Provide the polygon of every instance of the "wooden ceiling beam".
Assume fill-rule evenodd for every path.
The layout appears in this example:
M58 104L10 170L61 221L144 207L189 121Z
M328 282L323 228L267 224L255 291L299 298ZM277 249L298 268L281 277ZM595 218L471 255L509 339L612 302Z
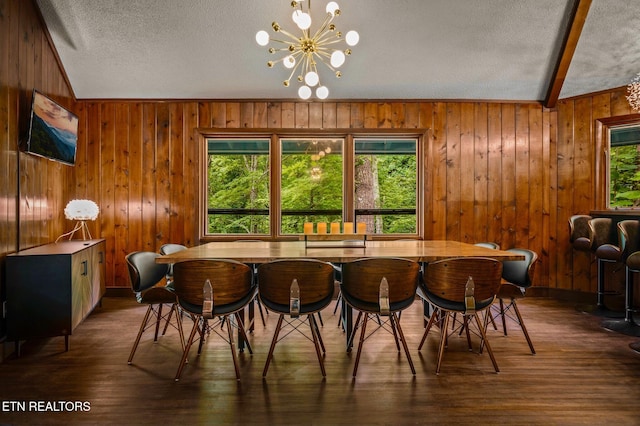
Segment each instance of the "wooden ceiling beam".
M592 0L576 0L573 8L568 27L559 56L558 61L555 67L544 102L545 108L555 108L564 82L578 42L591 5Z

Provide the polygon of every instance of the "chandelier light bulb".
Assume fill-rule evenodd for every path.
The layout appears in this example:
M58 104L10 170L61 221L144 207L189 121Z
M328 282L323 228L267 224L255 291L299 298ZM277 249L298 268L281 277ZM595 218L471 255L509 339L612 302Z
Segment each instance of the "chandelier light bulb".
M316 90L316 96L320 99L325 99L328 97L329 91L327 87L325 86L319 86Z
M333 67L337 68L343 65L346 59L345 54L341 51L337 50L332 53L331 57L330 62Z
M283 59L283 65L288 69L290 69L294 67L296 63L296 62L295 58L291 55L288 56Z
M308 86L304 85L300 87L298 91L298 94L301 99L305 100L309 99L312 93L311 89Z
M336 10L339 10L339 6L336 2L332 1L326 5L326 12L332 15L332 16L335 15Z
M356 30L352 30L348 32L347 31L346 37L345 39L347 44L350 46L354 46L358 44L359 40L359 34Z
M301 30L307 30L311 26L312 20L311 22L311 17L308 13L304 12L296 11L293 16L295 17L293 20ZM298 13L296 15L296 12L300 12Z
M319 80L319 77L317 73L313 71L309 71L305 76L305 82L308 86L313 87L318 84Z
M269 42L270 38L267 32L263 30L257 32L256 37L256 42L261 46L266 46Z

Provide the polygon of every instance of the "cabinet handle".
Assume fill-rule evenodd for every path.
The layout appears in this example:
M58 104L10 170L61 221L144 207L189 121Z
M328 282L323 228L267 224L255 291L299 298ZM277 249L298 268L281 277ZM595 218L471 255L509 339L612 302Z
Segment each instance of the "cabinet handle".
M83 270L82 271L82 275L84 276L88 275L88 262L89 261L86 260L82 261L82 266Z
M104 252L100 251L99 254L99 262L100 264L104 263Z

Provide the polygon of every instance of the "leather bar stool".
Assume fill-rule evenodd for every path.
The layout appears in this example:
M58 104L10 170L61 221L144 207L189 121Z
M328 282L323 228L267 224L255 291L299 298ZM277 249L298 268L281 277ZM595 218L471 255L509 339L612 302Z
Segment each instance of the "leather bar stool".
M570 235L569 240L573 248L578 251L591 252L591 244L589 228L589 221L593 218L588 215L574 215L569 218L569 225Z
M605 263L618 263L622 261L622 252L619 246L614 243L614 237L612 237L612 218L594 218L589 221L589 237L591 244L591 249L595 255L597 263L597 300L595 309L589 313L599 316L612 317L619 317L623 315L619 312L616 312L606 307L604 301L604 296L612 293L605 290L606 275L605 268Z
M602 326L607 329L631 336L640 336L640 325L636 324L633 319L634 307L633 308L634 298L634 283L633 281L634 273L640 272L640 221L636 220L625 220L618 223L617 227L619 233L620 247L622 259L625 265L626 278L625 281L625 314L624 319L610 319L603 321Z

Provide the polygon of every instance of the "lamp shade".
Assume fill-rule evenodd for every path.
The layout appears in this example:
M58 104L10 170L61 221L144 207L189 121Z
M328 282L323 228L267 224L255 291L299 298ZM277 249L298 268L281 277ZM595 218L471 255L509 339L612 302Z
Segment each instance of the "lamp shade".
M98 216L99 212L99 208L97 204L91 200L81 199L77 199L69 202L66 206L64 210L65 217L70 220L76 220L80 221L89 220L95 220Z

